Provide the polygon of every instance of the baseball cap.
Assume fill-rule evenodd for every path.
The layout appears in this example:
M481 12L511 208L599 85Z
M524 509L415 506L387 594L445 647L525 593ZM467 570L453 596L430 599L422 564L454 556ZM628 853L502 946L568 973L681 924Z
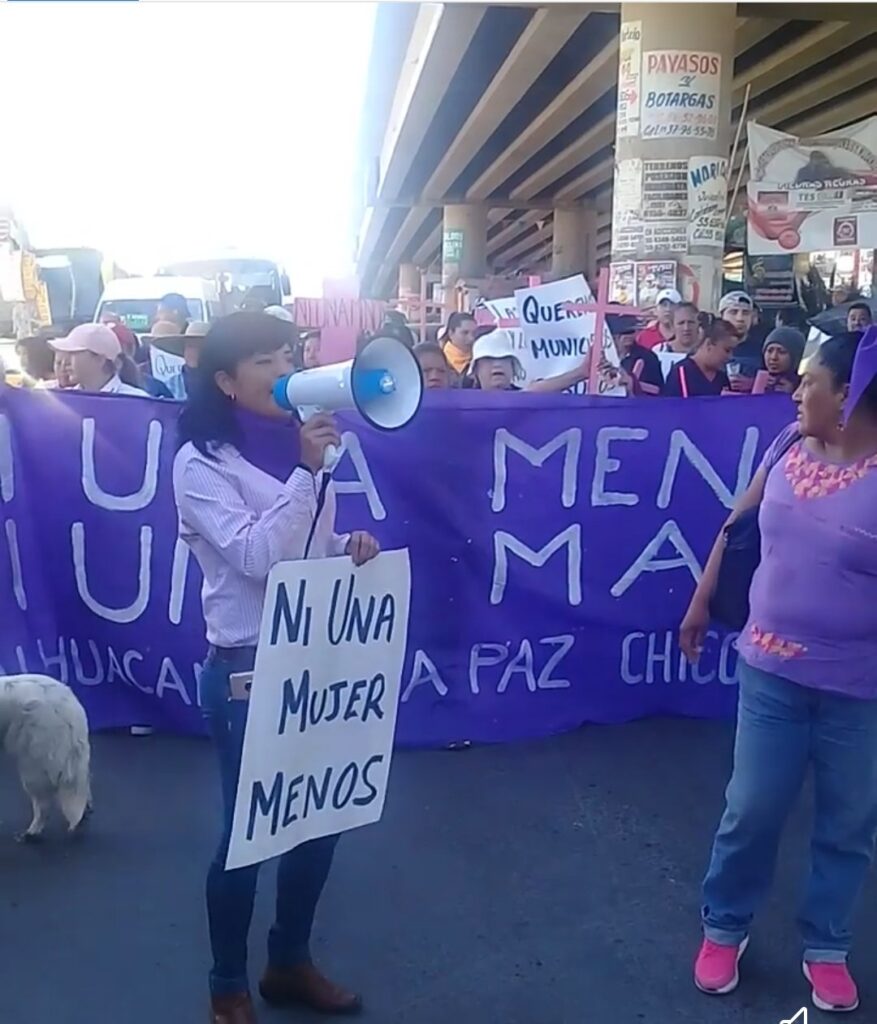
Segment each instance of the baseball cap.
M657 293L656 300L656 305L659 305L663 302L668 301L675 305L681 303L682 299L681 295L678 290L671 288L664 288Z
M753 309L754 305L752 298L744 291L740 290L736 290L725 294L720 300L718 309L720 314L727 309L734 307L741 306L747 309Z
M72 353L87 351L93 353L111 361L117 359L121 354L122 349L119 339L112 329L105 324L88 323L74 327L66 337L49 340L49 344L57 351Z

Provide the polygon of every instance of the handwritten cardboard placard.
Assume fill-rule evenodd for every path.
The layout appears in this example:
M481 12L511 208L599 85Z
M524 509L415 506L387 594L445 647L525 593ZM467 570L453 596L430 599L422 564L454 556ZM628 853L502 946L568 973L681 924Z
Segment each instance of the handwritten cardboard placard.
M309 840L376 822L382 814L389 774L409 616L410 568L407 550L387 551L363 567L355 568L348 557L277 564L269 577L251 692L227 870L273 858Z
M571 371L581 366L589 358L596 328L596 313L582 312L569 308L593 303L593 295L583 275L579 274L565 279L515 291L515 298L525 343L522 360L528 381L542 380ZM610 332L604 325L602 344L602 361L613 367L619 367L620 360ZM600 388L600 394L623 395L627 392L609 377ZM575 393L586 393L588 381L584 380L574 387Z

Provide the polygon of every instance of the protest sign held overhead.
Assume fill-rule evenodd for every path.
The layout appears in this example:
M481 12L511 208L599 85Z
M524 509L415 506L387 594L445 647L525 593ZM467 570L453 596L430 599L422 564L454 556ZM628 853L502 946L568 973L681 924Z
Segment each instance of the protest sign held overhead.
M240 867L278 856L308 840L373 823L381 817L388 782L408 625L410 572L407 550L388 551L366 565L355 569L348 557L278 564L271 572L263 614L249 706L227 869Z
M596 329L597 314L568 308L593 303L593 295L583 275L579 274L565 279L515 291L517 310L525 344L522 353L522 361L528 380L544 379L574 370L589 359ZM604 324L600 362L607 368L600 375L599 394L623 396L626 392L611 368L618 368L620 361L610 330ZM576 392L585 393L588 389L586 380L575 387Z

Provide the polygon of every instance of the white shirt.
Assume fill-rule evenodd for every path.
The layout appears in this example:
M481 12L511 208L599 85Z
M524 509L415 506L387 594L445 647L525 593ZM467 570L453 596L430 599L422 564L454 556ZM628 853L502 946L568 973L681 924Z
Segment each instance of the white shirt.
M189 442L178 451L173 468L173 483L179 519L179 536L188 545L203 571L202 604L209 643L223 647L253 646L257 643L268 574L277 562L302 558L316 510L320 480L303 468L296 468L286 481L280 481L250 463L231 445L217 450L215 458L206 458ZM335 496L331 483L310 545L309 559L343 554L350 536L334 534Z
M114 375L99 389L101 393L111 393L125 395L135 395L143 397L148 397L147 393L142 389L136 387L122 382L118 375Z

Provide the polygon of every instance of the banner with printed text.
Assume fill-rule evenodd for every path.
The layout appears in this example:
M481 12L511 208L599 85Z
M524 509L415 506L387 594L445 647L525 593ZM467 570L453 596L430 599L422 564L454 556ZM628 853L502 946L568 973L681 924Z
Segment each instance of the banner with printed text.
M748 187L747 248L750 255L764 256L823 250L870 248L877 246L877 119L877 114L863 121L819 136L799 137L752 122L748 123L750 171Z
M620 722L651 714L722 716L734 711L736 663L732 636L712 631L698 667L688 666L677 647L676 631L713 540L731 505L746 487L766 446L795 415L785 396L648 400L452 391L428 393L416 420L392 435L370 428L354 414L341 415L344 452L335 474L339 530L362 527L376 534L384 549L408 548L411 568L410 625L402 672L396 738L404 746L438 746L462 740L501 741L547 735L588 722ZM0 671L46 672L69 683L84 702L94 728L142 725L201 734L199 675L206 651L198 565L178 536L171 477L179 405L145 398L0 389ZM288 445L288 432L279 424L276 444Z

